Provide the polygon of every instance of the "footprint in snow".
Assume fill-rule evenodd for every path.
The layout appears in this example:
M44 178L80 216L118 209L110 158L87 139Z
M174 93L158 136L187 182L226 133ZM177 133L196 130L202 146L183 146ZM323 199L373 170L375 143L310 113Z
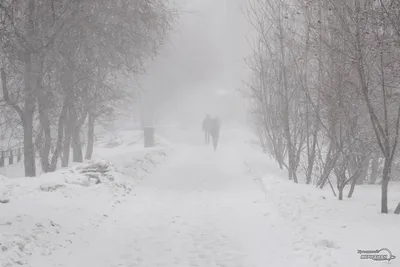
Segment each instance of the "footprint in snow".
M325 239L322 239L317 241L313 244L316 246L319 246L324 247L337 249L339 248L333 241Z

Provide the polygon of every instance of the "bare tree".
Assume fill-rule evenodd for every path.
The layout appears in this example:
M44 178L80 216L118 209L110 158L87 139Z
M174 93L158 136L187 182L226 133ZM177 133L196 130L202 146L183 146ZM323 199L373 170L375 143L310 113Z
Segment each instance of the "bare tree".
M89 114L91 126L94 114L89 106L91 91L98 90L105 80L115 79L117 73L124 73L135 76L145 70L145 63L154 57L165 39L177 14L170 1L154 0L132 1L121 0L112 2L102 0L64 0L60 1L50 0L39 1L30 0L26 1L3 1L0 5L0 16L3 20L1 25L0 40L2 44L3 66L2 74L4 99L18 114L24 128L24 156L26 176L35 176L35 142L40 156L43 171L55 171L58 160L62 155L62 166L68 166L70 149L73 148L73 160L79 162L83 161L81 130ZM19 75L24 79L24 89L20 91L17 86L10 86L10 80L15 81ZM52 129L57 130L57 138L53 145ZM114 99L103 98L102 103L107 106L106 102L112 103ZM12 95L21 96L22 102L16 102ZM51 146L55 146L54 152L50 160ZM110 92L117 92L116 88L107 87ZM39 133L34 141L34 131ZM33 129L35 124L39 125L37 130ZM104 95L111 95L105 91Z
M400 17L398 1L390 0L330 0L308 1L282 0L278 1L252 0L245 11L246 16L258 34L253 56L247 61L255 77L248 85L248 93L253 104L263 142L268 141L275 159L289 170L289 177L294 179L300 162L306 175L306 183L311 183L313 176L317 176L316 186L323 188L328 182L335 194L331 179L332 175L336 175L336 186L339 193L339 199L343 199L343 191L346 185L350 185L348 197L352 197L356 186L365 181L371 167L370 182L375 183L381 158L383 159L381 212L387 214L387 193L393 163L397 149L400 115L399 94L396 90L400 82L398 58L398 46L400 38ZM274 130L280 136L284 136L283 149L285 156L283 161L279 160L275 149L278 139L274 134ZM400 213L400 204L396 211ZM280 105L274 106L275 101Z

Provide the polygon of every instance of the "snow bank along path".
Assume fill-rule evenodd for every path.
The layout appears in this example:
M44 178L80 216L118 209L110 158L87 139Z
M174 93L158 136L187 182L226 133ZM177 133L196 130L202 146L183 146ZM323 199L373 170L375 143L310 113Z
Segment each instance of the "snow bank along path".
M32 259L30 266L39 267L55 266L76 267L84 266L109 267L153 267L160 266L171 267L294 267L385 266L389 264L397 266L397 259L389 263L359 260L356 253L336 242L329 242L333 238L328 227L323 230L323 225L305 225L309 220L301 219L302 213L296 213L298 220L292 219L289 208L283 209L278 196L282 193L288 200L281 199L284 205L292 207L301 206L296 190L290 186L266 180L262 181L260 175L254 175L257 171L257 164L264 164L265 155L255 155L244 142L249 137L237 131L221 132L221 144L216 152L202 143L203 134L187 132L176 136L180 141L166 163L160 166L152 173L134 187L123 203L115 207L97 227L88 228L78 236L71 237L71 243L49 255ZM306 229L315 227L319 230L310 232ZM315 197L305 196L311 198L321 198L316 192ZM313 232L321 235L313 237ZM285 177L275 177L279 180Z
M95 155L95 160L63 169L34 178L25 177L15 178L8 178L0 176L0 267L27 266L53 266L52 264L42 265L37 263L45 260L58 250L67 250L72 243L77 241L87 229L98 227L113 209L125 200L132 188L143 179L165 160L169 151L168 147L159 142L156 147L149 149L143 149L143 141L141 141L140 132L131 131L123 133L117 140L113 140L112 145L107 141L102 145L96 147L96 152L102 155Z
M170 156L168 163L161 166L153 173L135 187L124 203L118 206L102 223L98 228L88 229L81 237L76 237L68 247L53 254L49 257L38 259L33 266L98 266L111 267L134 266L149 267L162 266L203 267L224 266L228 267L277 266L305 266L309 267L316 266L307 256L297 252L302 246L295 246L296 235L291 234L291 226L285 223L276 210L266 201L264 193L260 186L248 173L243 157L243 141L242 137L228 139L222 135L220 149L216 152L196 140L202 140L202 133L193 135L193 141L179 145L174 155Z

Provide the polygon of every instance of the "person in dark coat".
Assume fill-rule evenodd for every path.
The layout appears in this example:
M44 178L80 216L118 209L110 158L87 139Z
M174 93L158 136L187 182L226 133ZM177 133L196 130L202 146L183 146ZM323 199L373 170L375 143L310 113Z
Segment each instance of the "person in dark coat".
M209 144L210 140L210 129L211 119L210 115L207 114L205 119L203 121L202 125L202 129L205 135L205 143L208 144Z
M213 142L214 152L217 148L219 138L220 126L220 121L218 117L216 117L212 119L210 125L210 132Z

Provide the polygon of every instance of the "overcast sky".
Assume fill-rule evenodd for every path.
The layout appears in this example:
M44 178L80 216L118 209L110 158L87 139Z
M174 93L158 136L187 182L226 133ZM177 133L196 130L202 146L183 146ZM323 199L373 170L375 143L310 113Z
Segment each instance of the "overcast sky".
M216 90L224 90L232 92L239 87L246 77L244 58L249 51L246 39L248 27L241 13L241 5L244 0L179 0L182 12L178 25L156 59L151 64L147 74L142 83L144 88L153 90L156 94L158 105L171 109L194 109L203 114L208 111L216 113L214 99Z

